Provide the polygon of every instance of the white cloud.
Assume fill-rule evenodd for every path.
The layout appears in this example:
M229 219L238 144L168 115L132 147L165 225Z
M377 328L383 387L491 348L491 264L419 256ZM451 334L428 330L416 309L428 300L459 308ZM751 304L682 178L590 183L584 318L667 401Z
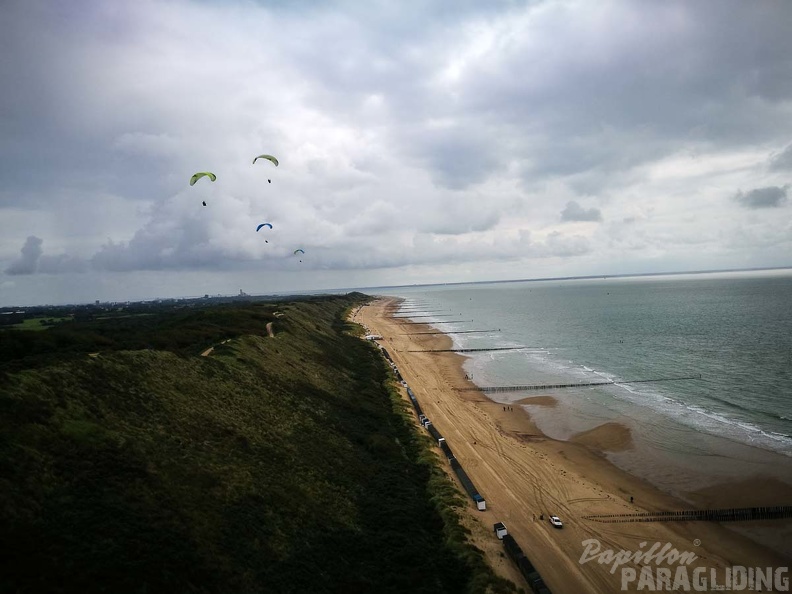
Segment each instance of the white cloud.
M38 267L38 261L41 256L43 251L41 247L43 240L34 236L29 236L20 251L21 255L18 259L14 260L5 271L8 275L21 275L32 274L36 272Z
M792 16L792 6L777 2L760 11L740 1L667 2L637 5L631 2L435 3L407 8L398 2L273 6L238 0L219 4L187 0L110 4L97 1L13 0L5 5L0 42L2 80L0 155L0 270L41 272L15 276L19 300L41 294L41 282L87 270L80 279L129 278L129 283L150 282L179 294L207 279L234 278L245 271L267 271L283 290L322 280L342 285L423 280L476 280L485 269L520 278L542 273L551 258L555 275L595 273L618 262L627 273L683 261L693 269L712 262L778 262L766 240L774 237L780 254L788 239L767 216L749 224L745 205L783 205L783 197L763 190L786 188L792 124L792 41L784 25ZM49 254L26 260L18 251L30 235L43 239ZM217 183L186 185L192 172L209 169L218 174ZM276 154L282 162L277 169L250 163L261 151ZM298 245L311 254L295 272L289 255ZM276 227L267 245L254 227L266 219ZM756 188L729 202L722 198L739 188ZM58 295L69 292L69 283L58 285ZM707 250L689 248L694 239Z

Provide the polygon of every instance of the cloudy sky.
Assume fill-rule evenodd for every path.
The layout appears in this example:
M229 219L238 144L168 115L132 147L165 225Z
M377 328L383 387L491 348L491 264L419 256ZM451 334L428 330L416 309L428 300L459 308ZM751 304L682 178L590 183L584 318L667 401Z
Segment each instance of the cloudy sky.
M373 285L792 265L792 3L785 0L479 1L361 1L137 0L3 0L0 11L0 306L247 292L251 293ZM213 170L218 179L189 185L191 174ZM261 152L277 155L280 167L252 159ZM272 222L273 229L254 230L262 222ZM292 252L304 248L302 263Z

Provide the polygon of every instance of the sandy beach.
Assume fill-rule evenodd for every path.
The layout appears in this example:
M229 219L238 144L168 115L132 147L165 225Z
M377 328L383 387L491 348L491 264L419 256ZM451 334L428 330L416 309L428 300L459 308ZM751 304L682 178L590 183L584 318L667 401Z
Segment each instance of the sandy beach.
M597 539L602 550L640 552L642 542L647 550L653 543L669 544L681 553L693 552L698 558L688 565L690 574L696 566L714 570L719 577L732 565L748 567L789 567L789 558L783 551L772 550L721 524L706 522L602 523L585 519L587 515L636 513L646 511L691 509L690 505L615 467L604 456L604 452L628 449L632 443L629 428L611 422L562 442L544 437L521 406L504 407L477 391L457 391L461 388L475 388L463 372L464 357L454 353L407 352L422 349L451 349L453 341L446 335L415 335L411 333L431 330L426 325L410 324L390 317L399 300L386 297L360 309L353 318L384 338L380 343L386 347L429 418L446 439L464 468L486 499L488 510L480 513L469 503L469 522L476 545L486 552L495 570L524 588L526 584L509 559L502 556L503 548L492 532L492 524L502 521L555 594L605 593L640 590L634 581L623 590L621 568L611 573L611 565L592 560L581 564L586 539ZM708 507L735 507L746 501L755 503L756 483L739 481L699 495ZM552 396L539 394L519 402L550 407L556 405ZM564 529L553 529L546 517L557 514L564 522ZM649 563L653 568L668 567L674 572L678 565ZM631 561L623 566L640 572L642 565ZM738 528L749 533L752 525L766 522L747 522ZM778 528L789 530L789 520L777 521ZM438 456L452 477L449 466L438 448ZM788 489L787 485L772 485L779 489Z

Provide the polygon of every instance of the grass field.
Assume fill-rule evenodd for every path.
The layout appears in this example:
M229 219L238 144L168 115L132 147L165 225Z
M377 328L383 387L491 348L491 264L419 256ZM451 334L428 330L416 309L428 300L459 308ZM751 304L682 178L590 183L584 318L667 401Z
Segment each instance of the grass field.
M50 318L40 317L38 318L32 318L26 319L21 323L10 326L10 328L22 330L38 331L45 330L51 327L55 324L68 321L71 319L69 318ZM50 322L50 324L42 324L42 322Z

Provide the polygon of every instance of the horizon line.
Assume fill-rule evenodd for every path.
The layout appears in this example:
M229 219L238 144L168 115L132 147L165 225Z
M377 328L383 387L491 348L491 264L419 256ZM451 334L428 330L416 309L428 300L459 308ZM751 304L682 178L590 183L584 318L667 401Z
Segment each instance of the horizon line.
M737 268L721 269L709 269L686 271L673 271L630 273L600 274L569 276L466 281L459 281L424 283L418 283L399 285L381 285L314 289L277 291L272 293L248 294L243 296L253 298L266 297L319 295L331 292L351 292L378 289L470 285L471 284L488 284L577 280L666 276L727 273L736 272L751 272L781 270L792 270L792 265L785 266ZM163 300L181 300L204 299L204 295L183 295L176 297L155 297L139 299L121 299L100 301L100 303L139 303ZM59 307L85 305L91 305L95 302L84 302L57 303L33 305L0 305L0 309L44 307ZM240 297L239 293L209 295L209 299Z

